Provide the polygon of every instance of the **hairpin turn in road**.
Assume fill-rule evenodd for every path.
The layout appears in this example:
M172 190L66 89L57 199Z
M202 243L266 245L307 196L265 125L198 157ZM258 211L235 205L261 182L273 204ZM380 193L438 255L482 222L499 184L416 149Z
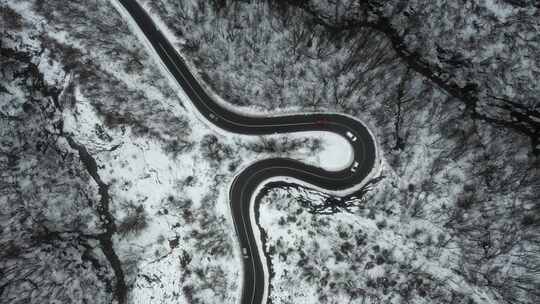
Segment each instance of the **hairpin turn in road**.
M201 114L215 125L225 130L236 133L254 135L308 131L328 131L341 135L348 139L354 150L354 161L350 167L339 171L328 171L290 159L280 158L273 158L255 162L238 174L231 185L229 201L237 235L242 251L244 267L241 304L258 304L266 302L265 288L269 288L264 272L263 259L268 263L266 257L261 255L257 246L253 228L259 229L250 216L252 197L260 184L272 177L291 177L313 185L317 187L335 191L350 188L360 183L367 177L374 165L376 157L376 151L374 139L364 125L358 121L345 115L320 113L261 117L244 115L223 107L206 92L189 70L182 58L175 50L172 45L158 29L146 11L134 0L118 0L150 42L164 64Z

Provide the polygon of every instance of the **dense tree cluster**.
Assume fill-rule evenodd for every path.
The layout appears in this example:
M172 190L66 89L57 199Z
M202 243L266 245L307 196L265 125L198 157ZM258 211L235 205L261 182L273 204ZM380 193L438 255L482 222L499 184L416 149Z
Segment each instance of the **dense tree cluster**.
M69 146L62 130L63 120L59 110L62 88L51 87L46 84L36 65L31 60L33 54L17 51L0 45L0 71L2 75L0 99L0 128L1 132L0 169L0 219L0 294L2 303L35 303L48 301L52 298L65 303L78 303L91 302L106 303L112 300L113 272L99 242L102 231L98 226L94 188L88 184L91 178L78 160L77 154Z
M398 216L405 222L427 221L452 239L443 246L459 248L459 269L455 269L469 284L489 288L495 299L509 303L534 303L538 301L539 265L534 255L538 254L540 233L537 223L539 216L539 152L540 118L536 80L540 73L539 46L539 9L534 1L488 1L480 2L422 1L282 0L245 2L241 1L179 2L145 1L153 13L161 17L185 43L178 48L190 55L203 77L220 95L237 104L277 109L289 106L317 110L337 110L359 116L373 126L389 167L385 177L366 198L367 216L374 217L379 213ZM336 199L313 205L305 198L300 200L313 211L334 212L347 201Z
M214 92L232 104L275 110L339 111L365 119L377 136L385 168L380 180L350 197L313 197L311 192L292 196L299 187L290 187L284 197L268 196L280 212L290 212L272 223L278 229L301 231L311 239L288 240L270 235L270 258L291 267L290 273L278 272L288 288L273 287L273 301L287 303L301 296L301 290L290 291L297 277L315 289L319 302L412 301L423 303L476 303L485 297L501 303L536 303L540 301L540 201L539 155L540 151L539 87L534 85L540 73L539 4L526 0L452 1L307 0L207 1L139 0L156 16L162 19L179 41L178 46ZM167 300L183 297L187 302L234 301L237 285L223 267L233 259L230 221L216 210L219 186L227 179L221 174L236 170L239 160L231 161L240 151L286 155L308 144L316 152L320 143L282 138L232 144L212 135L202 135L198 145L189 140L194 133L188 117L172 111L183 105L163 104L176 99L175 92L108 1L30 1L0 2L0 303L41 303L52 298L64 303L125 301L128 288L164 285L155 274L138 269L143 249L118 251L112 241L127 241L146 232L154 216L175 220L169 226L175 236L168 243L169 252L155 251L155 264L172 254L179 263L180 283ZM202 179L192 175L178 180L174 194L165 194L157 214L149 213L151 202L125 200L118 193L131 187L130 180L122 182L99 175L116 173L103 165L111 155L98 152L115 150L111 131L154 139L163 151L175 158L194 151L217 172L207 194L192 194ZM92 129L101 145L86 145L64 130L64 118L83 98L104 123ZM358 222L331 222L331 218L342 217L370 222L373 228L360 228ZM376 240L390 236L403 247L380 246ZM327 239L333 246L331 251L319 239Z

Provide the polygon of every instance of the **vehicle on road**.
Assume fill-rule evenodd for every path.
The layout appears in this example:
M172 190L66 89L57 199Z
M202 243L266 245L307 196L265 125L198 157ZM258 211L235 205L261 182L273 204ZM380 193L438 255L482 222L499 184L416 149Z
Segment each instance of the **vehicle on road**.
M327 190L344 190L362 182L376 161L376 147L373 139L364 125L348 116L331 114L304 114L270 117L266 115L245 116L221 106L198 82L180 55L156 25L146 10L140 5L139 1L119 0L156 50L160 49L159 56L166 67L187 95L195 108L217 126L229 132L253 135L281 134L300 131L319 131L326 130L345 137L347 141L353 142L360 141L362 145L352 145L355 150L358 146L362 147L362 168L356 160L351 167L328 174L324 169L306 165L291 159L279 157L259 160L240 171L231 183L229 191L229 203L243 257L244 275L240 303L247 304L267 303L267 291L270 286L270 277L265 275L264 265L267 261L263 239L258 239L258 233L254 232L258 224L249 217L245 219L243 215L253 211L249 208L257 208L254 204L260 185L270 178L286 176L290 176ZM258 241L263 244L260 254L257 247L244 248ZM235 223L243 223L242 229ZM331 123L333 128L328 128Z
M359 163L355 161L352 166L350 170L352 171L350 172L356 172L357 168L359 167Z
M358 139L357 138L352 132L348 131L347 130L346 135L352 142L354 142Z

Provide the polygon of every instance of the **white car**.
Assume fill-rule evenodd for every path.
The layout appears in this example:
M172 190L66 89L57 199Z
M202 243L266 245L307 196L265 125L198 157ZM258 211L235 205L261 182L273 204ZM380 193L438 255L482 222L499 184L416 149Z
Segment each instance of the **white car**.
M219 120L218 119L218 118L215 114L211 112L209 115L210 119L214 120L215 121Z
M243 250L244 259L248 259L249 257L247 254L247 248L244 247Z
M347 130L346 135L352 142L354 142L358 139L357 138L352 132L348 131Z
M359 167L359 163L355 161L352 166L350 170L352 171L350 172L356 172L357 168Z

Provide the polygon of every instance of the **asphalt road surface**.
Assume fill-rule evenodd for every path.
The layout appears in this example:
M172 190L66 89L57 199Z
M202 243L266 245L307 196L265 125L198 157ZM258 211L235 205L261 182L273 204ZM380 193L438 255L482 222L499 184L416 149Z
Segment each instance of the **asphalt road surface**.
M183 60L165 37L158 29L146 11L135 0L119 0L146 36L165 65L201 114L215 125L225 130L236 133L256 135L305 131L329 131L343 136L348 139L354 150L354 161L350 167L340 171L328 171L290 159L280 158L266 159L252 164L237 175L231 186L229 199L237 236L242 249L244 270L241 304L265 303L264 294L265 283L262 261L256 243L252 227L258 224L252 222L250 218L251 199L257 187L267 179L278 176L289 176L324 189L341 190L349 188L361 182L370 173L376 158L375 142L363 123L344 115L322 113L265 117L243 115L223 107L210 97L191 73Z

